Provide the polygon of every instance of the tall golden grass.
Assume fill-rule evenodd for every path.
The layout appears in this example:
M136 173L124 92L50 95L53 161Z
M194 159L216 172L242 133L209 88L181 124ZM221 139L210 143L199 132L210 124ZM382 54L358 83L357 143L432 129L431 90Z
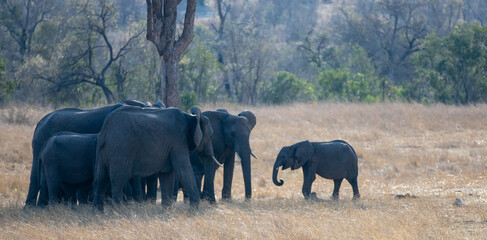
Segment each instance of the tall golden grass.
M251 135L251 145L259 160L252 160L253 199L248 202L244 201L243 180L240 165L236 166L232 192L233 202L201 203L198 211L191 211L181 199L170 209L163 211L160 205L130 203L118 208L108 208L100 214L88 206L71 207L54 206L43 209L22 209L28 188L32 158L30 143L35 125L14 125L0 121L0 239L144 239L148 238L167 239L423 239L427 238L454 239L484 239L487 234L487 105L459 107L455 106L389 103L365 104L317 103L279 106L246 107L227 105L227 109L234 115L247 108L257 115L257 124ZM343 138L354 147L359 157L359 187L362 198L358 201L352 201L352 191L349 183L343 182L339 201L327 200L323 203L306 202L301 194L302 171L280 171L279 175L286 181L282 187L275 186L271 179L273 163L281 147L304 140L325 141ZM332 181L317 177L312 189L319 197L330 199L333 187ZM215 182L217 199L221 196L222 169L218 169ZM452 204L459 197L465 204L459 207ZM216 109L222 106L202 106L203 110ZM33 123L48 111L34 115ZM400 200L394 196L401 194L407 197Z

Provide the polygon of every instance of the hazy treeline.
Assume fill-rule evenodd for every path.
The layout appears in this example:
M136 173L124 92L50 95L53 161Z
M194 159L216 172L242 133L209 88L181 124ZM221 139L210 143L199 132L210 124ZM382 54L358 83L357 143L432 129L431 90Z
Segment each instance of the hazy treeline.
M395 101L442 102L452 104L465 104L487 101L487 18L487 0L270 0L266 1L244 0L200 0L197 7L195 37L179 64L182 105L190 105L200 102L227 101L248 104L322 100L343 101ZM127 98L154 101L159 93L159 57L155 48L145 38L146 16L146 2L141 0L1 0L0 6L0 100L3 104L12 101L34 102L45 104L93 105ZM185 8L181 7L179 15L181 26Z

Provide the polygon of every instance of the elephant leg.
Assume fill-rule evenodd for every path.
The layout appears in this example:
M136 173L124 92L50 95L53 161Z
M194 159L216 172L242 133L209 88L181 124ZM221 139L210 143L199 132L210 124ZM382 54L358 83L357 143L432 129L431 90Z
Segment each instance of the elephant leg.
M153 174L153 175L144 178L147 186L147 196L146 194L147 200L148 200L153 203L155 203L157 198L157 184L158 176L157 174Z
M175 175L174 171L172 171L168 173L161 173L160 172L159 177L161 192L161 202L163 207L165 208L171 206L174 200L172 193L173 193L175 179Z
M173 197L172 195L173 201L177 201L178 194L180 186L179 180L175 178L173 186Z
M141 184L141 177L136 177L131 179L130 178L130 183L132 190L132 199L136 201L137 202L141 202L143 198Z
M198 190L196 186L196 182L189 159L189 155L186 148L183 148L179 151L174 150L171 154L171 161L176 177L181 183L183 187L183 191L188 194L191 206L197 208L199 204L200 199L200 195Z
M351 184L353 191L353 199L355 200L360 198L360 194L358 188L357 178L356 178L349 180L348 178L347 181Z
M56 179L51 179L47 180L46 178L48 188L49 190L49 195L48 200L49 198L49 203L57 204L61 202L62 188L61 181Z
M119 204L122 202L123 198L123 191L127 184L131 187L130 184L128 184L130 179L124 176L124 173L120 173L112 174L111 172L110 177L110 182L112 193L112 200L113 200L115 204Z
M122 200L125 202L127 202L133 200L133 191L132 186L130 182L130 180L128 183L124 184L122 192L123 192L122 196Z
M193 170L195 178L197 188L201 198L202 192L201 190L202 186L202 182L204 174L203 174L202 170L198 168L198 169L193 168ZM185 194L184 198L186 202L187 201L189 200L187 194Z
M111 166L108 168L109 170L110 183L112 192L112 199L115 204L120 204L122 200L124 187L126 187L127 184L130 188L131 190L131 184L130 186L129 182L131 178L131 174L130 169L121 165L116 165L118 166ZM121 162L125 162L122 159Z
M64 194L65 200L65 204L76 205L77 205L76 190L75 186L64 184L62 187Z
M214 163L212 159L209 159L205 158L204 161L204 165L205 177L202 195L202 198L209 201L210 203L214 203L216 202L214 190L214 180L216 169L215 163Z
M188 194L183 191L183 200L185 203L189 202L189 196L187 195ZM200 198L202 198L201 193L200 194Z
M87 204L88 202L90 192L91 188L91 186L89 185L85 185L77 189L76 196L78 200L79 204Z
M146 178L148 177L142 177L140 183L141 184L140 187L142 195L144 201L147 200L146 182Z
M39 182L40 176L38 175L42 174L42 172L39 165L40 165L38 157L39 153L41 149L42 145L38 143L34 145L34 140L32 145L33 151L33 162L31 170L29 188L26 200L26 206L35 206L37 202L38 195L41 183ZM38 136L34 136L34 139L37 139ZM47 205L47 202L45 202L45 205ZM46 195L47 199L48 195ZM39 205L42 206L44 205Z
M194 173L196 183L198 190L199 191L201 192L202 183L203 175L204 177L203 169L200 168L200 167L192 165L193 175Z
M200 167L192 164L193 173L195 178L196 184L198 191L200 194L200 198L204 197L202 195L201 189L202 185L202 180L204 175L202 171L203 171ZM176 197L177 199L177 192L182 186L176 178L175 186L175 190ZM183 196L184 202L189 202L189 198L187 193L183 192Z
M308 167L303 167L303 172L304 180L302 188L302 192L306 200L309 200L311 195L311 190L312 184L316 178L316 176L315 172L311 171L312 170Z
M231 190L233 178L234 169L235 161L235 154L232 154L232 155L226 158L224 165L224 174L222 194L222 200L230 200L231 198Z
M49 201L49 198L48 187L45 174L42 171L41 176L41 187L40 192L39 199L37 203L37 206L43 207L47 205Z
M335 179L333 180L334 182L334 188L333 192L332 199L337 200L339 199L339 191L341 184L343 180L344 179Z
M96 173L97 173L93 182L93 203L96 208L101 211L103 210L103 205L105 194L110 182L107 169L103 166L98 165Z

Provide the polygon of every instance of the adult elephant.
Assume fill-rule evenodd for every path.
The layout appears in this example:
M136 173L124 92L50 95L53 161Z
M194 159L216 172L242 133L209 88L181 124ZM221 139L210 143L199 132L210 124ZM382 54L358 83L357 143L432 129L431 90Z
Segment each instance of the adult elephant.
M156 202L157 194L157 186L158 174L153 174L153 175L145 177L140 178L140 183L141 187L140 191L142 195L143 200L147 200L154 203ZM158 100L152 105L144 107L144 109L164 109L166 108L164 104L161 100Z
M40 187L40 171L41 171L38 158L41 150L47 140L52 136L59 132L65 131L70 132L90 134L98 133L100 131L106 116L115 110L123 106L129 105L134 106L143 107L146 105L141 102L133 100L125 100L116 104L96 109L86 110L75 108L67 108L54 111L43 117L38 123L35 129L32 142L33 160L31 171L29 189L26 201L26 206L35 206L37 202L37 198ZM39 201L42 206L48 203L48 193L43 191L42 191L39 197Z
M213 131L213 138L212 142L214 155L218 162L223 164L224 172L222 195L222 199L227 200L231 199L231 191L235 161L235 153L240 158L243 174L245 189L245 198L250 199L252 194L251 179L251 163L250 161L251 155L255 157L251 150L249 140L250 134L256 123L256 116L250 111L243 111L236 116L223 109L219 109L216 111L207 111L203 112L203 116L207 116L210 121ZM202 194L202 198L215 203L214 182L215 173L219 164L217 164L201 154L198 155L193 153L191 159L193 169L198 188L201 186L202 178L204 177L204 184ZM178 191L175 191L176 196Z
M94 183L94 204L99 210L103 209L103 198L108 184L110 183L112 188L112 198L116 203L120 203L123 185L132 177L146 177L158 173L161 186L162 205L166 206L172 204L172 193L175 175L181 182L184 190L188 193L191 205L197 207L200 197L197 189L188 155L193 151L204 152L213 157L213 149L211 143L213 132L208 119L201 115L199 108L193 107L191 111L194 115L187 114L176 108L162 109L142 109L134 107L124 107L111 114L106 120L99 135L97 146L97 165Z

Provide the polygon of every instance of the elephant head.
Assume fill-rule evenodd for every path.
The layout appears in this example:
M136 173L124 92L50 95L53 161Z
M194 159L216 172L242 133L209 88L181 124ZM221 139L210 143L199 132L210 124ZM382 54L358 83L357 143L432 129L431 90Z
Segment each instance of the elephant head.
M282 170L289 168L293 170L297 169L303 166L308 160L312 158L312 155L314 151L312 144L308 141L304 141L295 144L291 146L287 146L282 148L277 157L273 169L273 181L275 185L280 186L284 184L284 182L281 178L278 182L277 178L279 167L282 166Z
M152 105L154 107L163 109L166 108L164 103L159 99Z

